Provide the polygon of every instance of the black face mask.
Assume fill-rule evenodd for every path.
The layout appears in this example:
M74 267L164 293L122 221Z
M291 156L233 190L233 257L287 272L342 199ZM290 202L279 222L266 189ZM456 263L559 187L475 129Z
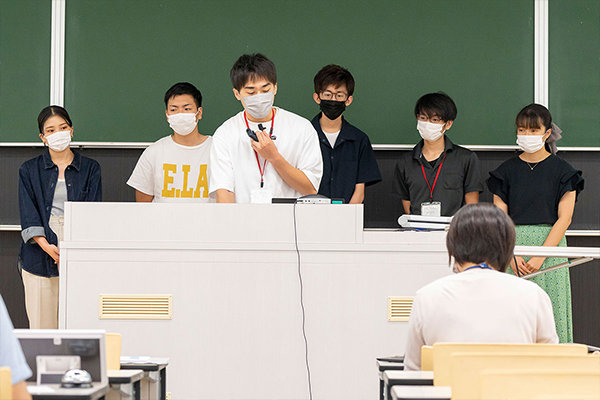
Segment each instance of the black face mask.
M345 110L346 106L345 101L325 100L320 100L320 109L325 115L328 119L333 120L337 119Z

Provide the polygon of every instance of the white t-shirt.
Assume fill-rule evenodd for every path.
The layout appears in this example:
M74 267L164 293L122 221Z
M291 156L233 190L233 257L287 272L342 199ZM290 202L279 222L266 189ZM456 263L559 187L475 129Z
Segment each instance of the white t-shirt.
M170 135L160 139L148 147L142 154L132 174L127 182L128 185L143 193L154 196L153 202L209 202L209 192L208 187L210 150L213 139L209 136L202 144L195 146L185 146L175 143Z
M210 193L214 193L218 189L225 189L235 193L236 203L249 203L252 191L260 188L260 173L255 153L251 145L251 138L246 134L247 129L242 111L224 122L215 132L211 152ZM318 136L311 123L306 119L280 108L276 108L273 135L277 137L274 142L283 158L294 167L302 171L310 181L317 191L322 175L323 165ZM273 197L283 197L293 198L302 196L293 189L281 178L272 165L266 163L264 174L264 188L271 191ZM268 135L271 122L263 123ZM255 131L258 124L250 124L250 128ZM262 168L264 160L259 157Z
M339 135L340 131L335 132L331 133L323 131L323 132L328 140L332 148L334 148L337 138Z
M437 342L522 343L558 343L550 297L535 283L504 273L493 270L474 268L435 281L419 290L415 297L409 323L409 329L404 364L406 370L419 370L421 366L421 345L432 345Z

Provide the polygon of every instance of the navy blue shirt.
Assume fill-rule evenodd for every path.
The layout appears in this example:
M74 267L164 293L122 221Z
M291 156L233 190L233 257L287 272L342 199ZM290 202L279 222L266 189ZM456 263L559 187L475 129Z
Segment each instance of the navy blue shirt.
M53 162L47 149L43 154L22 164L19 170L19 204L23 243L21 247L20 256L23 269L32 274L45 277L59 276L57 266L52 259L32 238L36 236L44 236L49 244L58 245L56 234L49 228L49 222L58 175L58 168ZM73 161L65 169L65 179L68 201L101 201L101 174L99 164L94 160L80 155L73 150L74 156Z
M342 127L333 148L324 133L320 125L321 112L311 122L318 134L323 161L323 173L318 193L330 198L343 198L347 204L353 195L356 184L363 183L367 185L381 181L381 175L368 136L363 132L349 123L342 116Z

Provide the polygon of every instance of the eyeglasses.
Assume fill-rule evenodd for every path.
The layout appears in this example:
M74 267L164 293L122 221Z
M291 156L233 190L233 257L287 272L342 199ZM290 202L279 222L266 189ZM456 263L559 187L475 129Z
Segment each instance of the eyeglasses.
M334 93L330 91L326 90L320 93L322 94L320 95L321 99L326 100L330 100L334 99L338 101L343 101L347 100L348 96L348 94L344 92L336 92Z
M446 122L442 120L442 118L436 115L429 117L427 115L423 114L418 114L417 117L418 120L425 121L437 124L442 123Z

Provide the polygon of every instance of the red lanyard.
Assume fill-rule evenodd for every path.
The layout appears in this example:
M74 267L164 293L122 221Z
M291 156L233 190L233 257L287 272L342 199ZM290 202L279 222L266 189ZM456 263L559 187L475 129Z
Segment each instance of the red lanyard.
M446 156L446 152L444 152L444 155L442 161L439 166L432 187L429 183L422 163L421 164L422 172L429 189L430 193L430 200L433 200L433 192L442 167L444 161Z
M261 179L260 183L260 187L263 188L264 184L264 172L265 174L267 160L264 160L264 162L262 168L261 167L258 154L254 149L254 152L257 162ZM271 127L270 128L269 137L271 137L273 132L274 123L275 109L273 109L272 120ZM250 129L248 121L246 114L245 110L243 114L245 122L248 129Z

